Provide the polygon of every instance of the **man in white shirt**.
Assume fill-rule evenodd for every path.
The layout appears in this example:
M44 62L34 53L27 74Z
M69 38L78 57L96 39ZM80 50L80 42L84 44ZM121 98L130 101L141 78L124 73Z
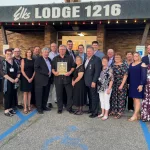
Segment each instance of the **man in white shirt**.
M49 96L47 104L48 107L51 108L53 107L52 102L57 102L56 93L55 85L54 84L53 79L54 79L52 76L52 84L51 84ZM58 48L56 43L52 43L50 47L51 51L49 54L49 58L51 59L51 62L55 56L56 57L59 53L58 52Z
M114 63L114 50L113 49L109 49L108 48L107 55L109 59L108 65L109 67L113 65Z

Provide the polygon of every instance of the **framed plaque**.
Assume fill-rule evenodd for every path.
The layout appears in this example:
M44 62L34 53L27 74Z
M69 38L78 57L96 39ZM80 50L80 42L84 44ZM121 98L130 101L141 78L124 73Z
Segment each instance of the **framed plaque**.
M57 72L59 72L59 75L65 75L67 72L67 62L57 62Z

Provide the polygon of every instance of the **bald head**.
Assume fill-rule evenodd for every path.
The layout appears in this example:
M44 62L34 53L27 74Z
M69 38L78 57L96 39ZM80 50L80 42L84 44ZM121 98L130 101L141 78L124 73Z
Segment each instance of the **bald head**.
M113 56L114 58L114 50L112 49L108 49L107 54L107 55L109 58L110 60Z
M56 43L52 43L51 46L51 50L52 52L56 52L57 50L57 44Z

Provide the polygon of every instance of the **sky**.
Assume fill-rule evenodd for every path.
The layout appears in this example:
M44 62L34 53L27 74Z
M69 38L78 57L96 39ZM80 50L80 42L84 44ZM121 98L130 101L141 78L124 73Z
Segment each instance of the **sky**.
M0 6L5 6L20 5L24 5L39 4L46 4L55 3L53 2L57 3L61 3L65 1L63 0L0 0ZM96 1L112 1L110 0L81 0L81 2Z

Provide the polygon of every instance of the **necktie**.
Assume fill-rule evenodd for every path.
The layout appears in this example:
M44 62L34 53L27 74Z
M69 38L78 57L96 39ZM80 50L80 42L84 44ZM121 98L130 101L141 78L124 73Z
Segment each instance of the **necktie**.
M71 49L70 54L72 57L75 62L74 54L73 56L73 54Z

